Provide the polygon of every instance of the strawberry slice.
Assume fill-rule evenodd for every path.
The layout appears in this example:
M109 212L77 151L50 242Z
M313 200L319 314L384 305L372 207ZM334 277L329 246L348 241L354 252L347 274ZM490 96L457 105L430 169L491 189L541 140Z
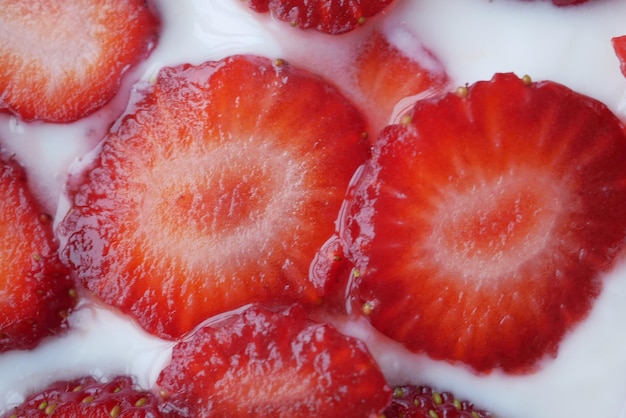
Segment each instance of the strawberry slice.
M552 4L555 6L559 7L574 6L586 3L591 0L551 0ZM529 0L522 0L525 1L531 1Z
M345 294L354 266L346 257L342 240L336 235L335 235L325 243L316 255L315 259L311 265L310 274L315 282L325 283L325 289L324 312L329 313L333 312L344 315L346 311L346 301Z
M626 77L626 35L622 36L614 37L611 41L616 54L620 62L620 69L622 73Z
M432 53L418 42L414 35L408 32L402 33L400 37L408 47L406 52L390 43L386 36L378 30L374 30L364 43L358 47L358 54L354 64L356 87L359 93L357 101L369 117L373 132L378 132L392 121L399 121L403 114L410 110L417 99L442 93L447 88L449 80L446 72L443 66Z
M120 376L106 382L102 382L90 377L85 377L71 381L62 381L54 383L44 390L28 397L20 406L16 407L4 414L2 418L35 418L39 417L70 418L114 418L118 417L139 418L156 418L164 416L159 410L158 398L149 392L137 389L130 377Z
M66 242L62 256L85 286L107 302L136 317L145 329L164 338L177 338L209 317L254 302L320 304L326 283L309 279L309 268L318 250L333 233L335 221L354 170L366 160L370 148L364 140L364 122L360 113L333 87L315 75L283 63L253 56L234 56L218 62L164 69L150 92L105 141L100 154L90 168L69 187L72 209L58 230Z
M270 12L281 21L288 22L293 26L303 29L313 29L330 34L339 34L351 31L364 23L365 19L377 15L394 0L248 0L248 4L251 9L259 13Z
M510 372L523 372L535 369L540 358L555 355L562 336L585 316L602 287L602 273L611 268L616 253L624 244L626 225L626 140L620 122L603 104L549 81L534 83L511 74L496 74L491 81L479 82L454 94L418 102L411 113L411 121L387 128L376 143L373 154L350 193L341 230L349 255L356 267L351 293L357 306L361 307L376 328L415 351L452 362L463 362L484 373L498 367Z
M30 349L36 346L42 338L60 331L68 312L74 306L73 284L69 278L69 272L59 261L57 253L58 245L53 236L51 217L42 212L27 186L25 171L13 160L0 162L0 228L2 238L0 245L0 352L17 349Z
M553 4L560 7L569 6L579 5L585 3L590 0L552 0Z
M362 417L377 416L390 403L391 391L364 343L354 338L345 336L330 326L309 320L304 309L297 304L277 313L253 306L240 313L231 314L220 322L200 328L186 340L174 346L171 362L158 377L157 384L169 405L164 409L173 411L173 417L227 416L232 417L266 416L279 417L336 417L347 416Z
M71 0L59 2L42 0L22 1L11 0L0 3L0 85L0 109L12 111L25 120L44 120L54 122L72 122L98 109L111 100L118 90L122 74L131 66L146 56L155 44L159 24L157 19L142 0L117 1L113 0Z
M453 418L488 418L493 416L488 412L478 408L471 402L458 400L451 392L438 392L427 386L404 385L395 387L393 391L393 397L391 403L385 410L383 414L384 418L436 418L440 417Z

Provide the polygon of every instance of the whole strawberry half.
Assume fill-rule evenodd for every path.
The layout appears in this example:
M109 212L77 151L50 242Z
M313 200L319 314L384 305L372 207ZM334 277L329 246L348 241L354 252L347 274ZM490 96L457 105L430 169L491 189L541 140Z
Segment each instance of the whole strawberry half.
M58 229L65 242L61 255L83 284L106 302L137 318L145 329L164 338L178 338L209 317L253 302L321 304L326 282L309 278L309 269L319 249L333 233L337 215L353 172L367 157L369 149L364 137L364 118L333 86L316 76L281 62L253 56L236 56L217 62L163 69L151 91L105 140L100 153L85 173L70 184L71 210Z
M122 74L144 57L154 47L160 22L149 9L144 0L73 0L61 1L39 0L5 0L0 3L0 90L0 109L12 111L25 120L44 120L54 122L72 122L98 109L113 98L118 91Z
M248 0L248 4L251 9L260 13L270 12L280 20L302 29L313 29L330 34L339 34L348 32L363 24L365 19L376 15L394 0Z
M361 341L345 336L330 326L310 321L302 307L295 305L287 309L275 312L253 305L242 312L229 315L220 322L199 328L191 336L174 347L171 362L162 372L157 381L158 388L167 401L164 410L171 412L173 417L248 417L252 416L283 417L365 417L376 416L390 403L391 391L378 367Z
M616 252L623 246L626 228L626 142L620 122L603 104L551 81L533 83L512 74L496 74L492 80L479 82L456 93L417 102L406 123L387 127L375 144L372 157L350 191L342 230L348 254L357 267L350 292L355 304L367 314L376 328L415 351L429 354L432 358L464 363L485 372L498 367L510 372L531 371L542 357L554 356L565 333L586 316L602 287L602 274L611 268Z
M74 306L73 283L70 279L68 269L61 264L57 254L58 244L53 237L52 218L43 212L28 188L25 171L13 160L8 161L0 160L0 352L18 349L30 349L37 345L42 338L60 331L70 309Z
M107 382L102 382L90 377L85 377L71 381L62 381L54 383L44 390L29 396L23 403L4 414L2 418L44 418L48 417L61 418L156 418L163 417L159 410L158 398L150 392L142 390L136 388L131 378L123 376L119 376Z
M394 388L391 404L387 407L383 413L383 418L488 418L493 416L486 411L478 408L472 403L467 401L462 401L457 398L450 392L438 392L427 386L402 385Z

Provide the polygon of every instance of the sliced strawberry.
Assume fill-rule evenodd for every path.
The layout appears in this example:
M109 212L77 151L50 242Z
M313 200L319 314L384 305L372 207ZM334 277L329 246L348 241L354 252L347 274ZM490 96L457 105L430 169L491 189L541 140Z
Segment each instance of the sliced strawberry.
M39 417L70 418L145 418L157 418L162 416L158 408L158 398L150 392L136 389L130 377L117 377L107 382L101 382L91 377L85 377L72 381L63 381L54 383L44 390L30 396L19 406L7 412L2 418L35 418Z
M345 251L342 242L336 234L325 243L317 254L311 266L310 274L314 281L325 284L324 294L326 295L324 302L323 309L326 313L332 312L345 314L346 302L346 291L354 265L345 256Z
M579 5L585 3L586 3L591 0L551 0L552 4L558 7L572 6ZM528 0L522 0L525 1L530 1Z
M377 15L394 0L248 0L248 4L251 9L260 13L270 12L280 20L302 29L315 29L321 32L332 34L339 34L348 32L363 24L365 19Z
M383 414L383 418L437 418L441 417L452 418L488 418L493 416L486 411L478 408L471 402L458 400L451 392L438 392L427 386L402 385L394 388L392 402L385 410Z
M354 64L358 102L365 110L370 119L373 132L378 132L393 120L397 121L410 109L417 99L425 96L439 94L446 90L449 80L443 66L430 51L425 48L416 40L412 34L406 31L399 36L410 46L406 52L391 44L384 34L379 31L374 30L364 43L358 47L357 59Z
M0 161L0 229L2 238L0 242L0 352L17 349L30 349L37 345L43 337L50 335L59 331L75 301L73 297L73 284L69 278L69 272L59 261L57 253L57 244L53 237L52 220L50 216L42 212L27 186L27 181L24 170L12 160L8 162Z
M237 56L195 67L188 65L163 70L151 92L105 141L100 154L81 179L69 187L72 209L58 231L67 240L62 257L74 269L83 284L107 302L136 317L147 330L164 338L175 338L189 331L208 317L253 302L318 304L327 284L309 279L309 268L317 251L333 233L335 221L353 171L366 160L369 149L364 139L364 122L361 115L336 89L318 77L281 62L248 56Z
M585 3L590 0L552 0L553 4L560 7L567 6L579 5L580 4Z
M616 54L620 62L620 69L622 73L626 77L626 35L622 36L614 37L611 41Z
M232 314L220 323L200 328L186 340L174 346L171 362L158 377L157 385L166 398L175 417L225 416L234 417L264 416L281 417L339 417L343 416L368 417L379 413L390 403L391 391L378 367L362 341L343 335L329 325L317 323L308 319L302 307L295 305L285 311L273 312L257 307L251 307L240 313Z
M386 128L375 146L372 160L367 163L350 194L342 234L356 268L352 294L358 306L362 306L375 327L415 351L428 353L432 358L465 363L482 372L498 367L510 372L522 372L534 368L541 357L555 355L562 336L586 315L602 286L601 273L609 269L618 250L623 246L626 226L626 140L620 122L603 104L549 81L534 83L511 74L496 74L491 81L479 82L454 94L418 102L411 114L411 122Z
M158 28L158 20L150 11L143 0L116 1L112 0L71 0L59 2L44 0L34 0L28 1L11 0L0 3L0 101L0 109L10 110L28 121L36 119L57 122L71 122L96 110L112 99L118 90L122 74L131 66L143 58L154 45Z

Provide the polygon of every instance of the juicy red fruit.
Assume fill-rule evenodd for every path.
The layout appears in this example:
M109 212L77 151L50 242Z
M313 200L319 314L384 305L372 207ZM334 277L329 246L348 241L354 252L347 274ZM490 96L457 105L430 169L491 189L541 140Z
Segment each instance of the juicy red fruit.
M391 391L378 367L361 341L343 335L329 325L310 321L302 307L295 305L288 309L275 312L253 306L240 313L232 313L219 323L210 324L198 329L189 338L175 346L171 361L158 378L157 385L167 402L164 410L171 412L173 417L225 416L234 417L264 416L281 417L329 417L346 416L363 417L376 416L389 404Z
M393 121L398 121L404 113L411 109L418 97L422 98L442 93L447 89L449 80L445 70L442 65L432 53L419 43L415 35L408 31L402 33L402 39L410 39L409 46L405 52L391 42L381 31L374 30L358 48L357 56L354 63L355 72L354 77L357 92L355 101L360 104L369 118L372 127L372 131L377 133Z
M150 392L142 390L136 388L131 378L124 376L119 376L107 382L102 382L90 377L84 377L76 380L55 382L41 392L31 395L20 405L7 412L2 418L43 418L47 417L64 418L157 418L162 416L159 410L158 398Z
M320 247L333 233L335 220L354 170L367 159L368 147L363 137L364 122L359 112L329 84L316 76L280 61L248 56L237 56L195 67L188 65L163 70L149 94L104 142L101 153L83 175L74 180L69 192L73 207L58 230L66 242L61 253L83 284L106 302L137 318L145 329L164 338L178 338L209 317L254 302L319 304L324 295L325 280L309 280L309 267Z
M616 253L623 245L626 227L626 142L620 122L603 104L549 81L533 83L510 74L498 74L492 79L435 99L417 102L409 123L388 127L378 140L372 156L350 193L343 235L357 270L351 293L356 305L365 309L375 327L415 351L452 362L463 362L482 372L498 367L513 373L535 369L540 358L555 355L562 336L586 316L602 286L602 274L611 267Z
M612 45L619 60L620 64L620 69L622 73L626 77L626 35L622 36L611 38Z
M590 0L552 0L552 3L557 6L561 7L566 6L572 6L581 4L585 3Z
M95 111L111 100L118 91L122 75L132 66L145 57L155 44L159 24L158 20L147 7L144 0L119 1L105 0L71 0L59 2L46 0L17 1L9 0L0 3L0 101L0 109L9 110L27 121L40 120L55 122L71 122Z
M42 338L60 331L69 312L75 302L72 296L73 283L69 278L69 271L60 262L57 255L58 243L54 240L52 228L52 218L43 212L29 190L25 172L14 160L8 162L0 161L0 228L2 240L0 242L0 352L19 349L30 349L36 346Z
M326 296L324 300L323 310L327 313L334 312L344 314L346 309L346 305L345 292L350 279L352 270L354 266L346 257L342 242L337 235L335 235L326 242L318 252L311 266L310 272L312 279L321 283L325 283L324 293Z
M486 411L478 408L471 402L458 400L451 392L438 392L427 386L402 385L394 388L392 401L383 414L383 418L485 418L493 416Z
M332 34L339 34L351 31L363 23L364 19L377 15L394 0L248 0L249 7L256 12L263 13L271 11L279 20L289 23L296 27L303 29L315 29L321 32Z

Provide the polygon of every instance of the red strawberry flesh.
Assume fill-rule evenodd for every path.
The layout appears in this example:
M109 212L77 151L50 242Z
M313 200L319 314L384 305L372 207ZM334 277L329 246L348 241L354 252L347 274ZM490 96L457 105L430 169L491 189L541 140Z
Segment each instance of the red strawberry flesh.
M27 185L26 173L14 160L8 162L0 161L0 228L2 239L0 243L0 352L19 349L30 349L36 346L42 338L59 332L64 324L64 320L75 303L73 295L73 283L69 277L69 271L59 261L57 253L58 245L53 236L51 217L42 211Z
M44 120L54 122L71 122L95 111L111 100L118 90L122 74L139 61L152 49L157 38L158 20L142 0L123 1L99 0L94 1L74 0L60 2L39 0L26 1L3 1L0 7L0 96L0 109L10 110L25 120Z
M552 0L552 3L557 6L561 7L566 6L572 6L581 4L585 3L590 0Z
M128 314L134 315L148 331L165 338L178 338L209 317L254 302L320 304L327 283L309 280L309 268L318 250L331 235L348 184L355 169L364 162L369 150L363 136L365 124L359 112L332 86L316 76L281 62L250 56L237 56L195 67L189 65L163 70L151 92L106 140L97 159L69 190L74 205L58 231L66 241L62 256L87 288Z
M330 34L340 34L353 30L363 23L364 19L377 15L394 0L248 0L249 7L257 12L262 13L270 11L280 20L302 29L313 29Z
M620 122L603 104L551 82L530 83L511 74L496 74L491 81L479 82L460 92L417 103L407 124L392 126L383 132L349 199L343 237L348 243L348 255L355 263L358 275L354 280L352 294L358 307L363 305L375 327L415 351L424 352L436 359L465 363L484 373L498 367L510 372L524 372L537 368L539 359L556 355L558 344L568 330L585 317L602 286L602 273L610 269L616 252L623 246L626 227L626 142Z
M441 94L447 87L448 77L442 65L431 52L421 45L413 34L406 32L402 34L402 38L411 40L404 42L410 45L410 55L389 41L385 34L375 29L359 47L354 66L358 101L365 110L371 121L373 132L378 132L390 123L391 119L399 119L403 113L411 108L418 96ZM402 100L404 109L396 109L400 104Z
M389 404L391 392L376 364L361 341L341 334L329 325L316 323L308 319L303 308L296 305L286 310L274 312L258 307L251 307L240 313L235 313L218 323L201 327L186 340L175 346L170 364L162 371L157 383L175 417L222 416L238 417L259 416L287 417L302 416L328 417L345 416L365 417L376 416Z
M392 402L385 410L383 414L384 418L486 418L493 416L485 411L477 408L471 402L458 400L451 392L438 392L427 386L402 385L394 388Z
M119 376L107 382L101 382L91 377L86 377L70 381L62 381L54 383L44 390L40 392L29 396L23 403L4 414L2 418L43 418L47 417L64 418L157 418L163 416L159 410L158 398L150 392L137 389L130 377Z
M611 39L612 45L619 60L620 64L620 69L622 73L626 77L626 35L622 36L618 36Z

